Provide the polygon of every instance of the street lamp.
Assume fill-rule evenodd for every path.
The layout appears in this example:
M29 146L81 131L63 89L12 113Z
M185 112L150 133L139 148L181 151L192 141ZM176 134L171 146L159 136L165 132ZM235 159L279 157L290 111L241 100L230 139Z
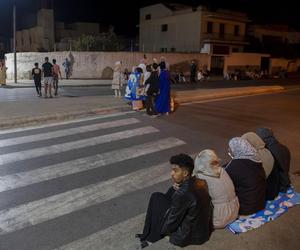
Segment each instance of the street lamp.
M13 5L13 44L14 60L14 82L17 83L17 64L16 47L16 3L14 0Z

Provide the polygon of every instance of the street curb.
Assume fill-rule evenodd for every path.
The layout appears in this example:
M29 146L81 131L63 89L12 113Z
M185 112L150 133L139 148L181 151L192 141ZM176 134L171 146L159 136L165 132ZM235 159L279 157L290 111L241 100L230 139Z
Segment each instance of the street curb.
M175 103L180 104L193 102L197 101L201 101L218 99L230 97L246 96L251 95L265 94L270 93L282 92L286 89L285 88L281 86L262 86L264 87L258 86L260 87L248 87L250 88L245 87L228 90L228 89L223 92L217 93L201 93L201 90L194 91L187 93L189 91L181 91L179 94L177 90L173 92L172 95L174 99Z
M7 121L1 122L0 123L0 130L8 129L18 127L33 125L37 125L41 123L47 123L60 121L65 120L69 120L77 118L79 118L87 116L103 114L107 114L126 111L131 110L129 106L127 105L121 105L117 106L102 108L86 110L79 111L73 112L69 112L57 113L49 115L40 116L28 118L14 118Z
M112 85L110 84L96 84L82 85L84 84L78 85L75 84L71 85L59 85L59 88L74 87L72 88L77 87L81 87L79 88L86 87L108 87ZM21 85L23 86L19 85L20 86L13 85L9 85L7 84L4 86L1 87L4 88L10 89L17 88L35 88L35 86L33 85Z
M258 87L249 87L235 88L230 90L228 89L221 89L221 93L209 93L205 90L185 91L172 91L172 95L176 104L192 103L193 102L218 99L229 97L234 97L252 95L282 92L286 89L280 86L260 86ZM110 113L126 111L131 110L130 106L123 104L125 105L120 105L109 107L94 109L84 110L73 112L66 112L58 113L47 115L34 117L20 118L14 118L6 121L0 122L0 130L2 130L16 127L20 127L45 123L55 122L65 120L69 120L77 118L99 114L106 114Z

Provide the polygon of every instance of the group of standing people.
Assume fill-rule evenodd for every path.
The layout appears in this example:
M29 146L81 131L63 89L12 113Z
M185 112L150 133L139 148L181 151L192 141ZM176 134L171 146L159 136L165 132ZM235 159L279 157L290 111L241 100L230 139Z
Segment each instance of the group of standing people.
M48 99L48 90L49 92L49 97L53 99L52 92L52 85L54 89L54 95L57 96L58 94L58 84L59 76L62 80L61 70L60 72L60 66L56 63L56 59L53 59L51 64L48 57L45 57L45 61L42 65L42 69L39 68L39 64L37 63L34 64L35 67L32 70L32 77L33 77L37 93L39 97L42 97L41 84L42 75L43 73L44 81L44 97Z
M169 235L171 243L183 247L190 245L199 245L209 240L210 236L214 229L223 228L239 217L253 214L265 208L266 201L275 199L280 192L286 192L290 186L289 171L291 157L288 148L282 144L275 138L272 130L268 128L260 128L255 132L249 132L239 137L235 137L230 140L228 153L232 159L229 163L221 166L220 160L215 151L208 149L203 150L193 159L188 155L184 154L176 155L170 158L170 163L172 167L171 174L173 185L166 193L153 193L150 199L142 233L135 236L139 238L142 248Z
M137 66L133 67L132 71L128 77L126 89L125 98L130 101L133 110L138 111L145 108L148 115L152 116L156 116L162 114L169 114L171 109L170 103L171 99L170 94L170 76L169 72L167 68L167 64L163 58L162 58L159 64L156 60L151 64L146 65L144 60L141 60L141 63ZM112 88L114 91L115 97L121 97L121 91L123 83L125 83L126 79L122 71L122 63L118 61L115 65L112 84Z
M49 97L53 99L52 92L52 86L53 84L54 91L54 95L57 96L58 92L58 83L59 77L62 79L60 68L58 64L56 64L56 59L53 59L51 64L48 57L45 57L45 61L42 66L42 68L39 68L39 64L36 62L34 65L34 67L31 72L32 77L33 77L37 93L39 97L42 97L42 90L41 92L42 86L41 82L42 80L42 74L44 78L44 86L45 92L44 97L47 98L48 96L48 90L49 92ZM7 67L5 66L5 62L4 60L0 60L0 85L6 85L6 75ZM66 79L69 79L71 72L71 62L66 58L63 64L66 76Z

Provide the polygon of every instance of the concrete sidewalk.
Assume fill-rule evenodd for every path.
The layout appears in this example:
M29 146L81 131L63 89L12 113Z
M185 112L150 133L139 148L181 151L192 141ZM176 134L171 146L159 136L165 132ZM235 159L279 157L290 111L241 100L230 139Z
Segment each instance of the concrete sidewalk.
M64 80L59 80L59 86L64 87L86 86L107 86L111 85L111 79L62 79ZM34 87L34 83L33 80L18 80L15 84L13 80L7 80L7 87L20 88Z
M132 109L123 98L117 98L108 95L106 96L86 96L73 98L62 96L53 99L35 98L18 101L0 101L0 129L19 127L44 123L56 122L62 120L67 120L89 115L128 111ZM221 88L213 89L178 90L172 91L172 92L176 105L192 102L217 99L239 96L281 92L285 90L285 88L278 86L256 86L252 87Z

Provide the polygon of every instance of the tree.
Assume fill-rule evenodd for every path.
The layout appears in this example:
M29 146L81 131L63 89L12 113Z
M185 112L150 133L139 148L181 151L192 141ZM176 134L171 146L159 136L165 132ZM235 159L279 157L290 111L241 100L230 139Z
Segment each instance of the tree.
M126 48L126 43L125 39L121 37L116 35L111 29L110 31L105 33L101 33L98 35L83 35L73 42L73 46L74 50L79 51L119 51L124 50L125 46Z

